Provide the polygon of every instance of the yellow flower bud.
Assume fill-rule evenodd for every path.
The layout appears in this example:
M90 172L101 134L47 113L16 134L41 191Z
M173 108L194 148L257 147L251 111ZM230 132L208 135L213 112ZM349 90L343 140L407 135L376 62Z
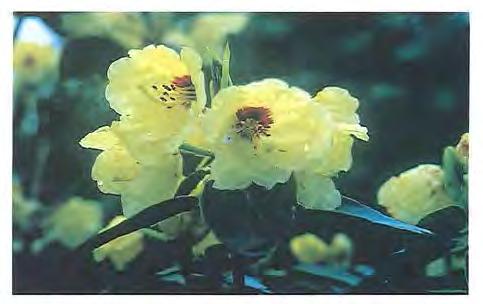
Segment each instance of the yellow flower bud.
M310 233L306 233L292 238L289 245L292 253L300 262L307 263L317 263L326 260L329 256L330 252L329 247L326 242L325 242L317 236Z
M444 173L440 166L429 164L424 164L411 169L400 174L399 176L391 178L382 185L379 190L377 196L379 204L386 207L389 214L396 218L411 224L416 224L424 217L436 211L455 204L445 191L443 181Z

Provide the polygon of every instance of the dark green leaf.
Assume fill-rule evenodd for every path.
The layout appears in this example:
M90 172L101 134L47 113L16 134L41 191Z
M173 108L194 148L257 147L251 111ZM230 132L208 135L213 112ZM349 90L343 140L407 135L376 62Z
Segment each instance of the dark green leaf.
M202 198L201 206L204 219L213 230L215 234L229 249L244 255L256 255L265 254L269 248L289 234L293 218L293 207L296 200L295 185L292 177L286 184L278 184L270 190L255 185L243 190L219 190L212 187L213 182L208 182L205 187Z
M186 196L181 196L157 204L149 207L123 222L107 230L102 232L90 239L81 246L81 251L90 251L112 240L135 231L155 224L174 215L190 210L196 207L198 201L196 197Z

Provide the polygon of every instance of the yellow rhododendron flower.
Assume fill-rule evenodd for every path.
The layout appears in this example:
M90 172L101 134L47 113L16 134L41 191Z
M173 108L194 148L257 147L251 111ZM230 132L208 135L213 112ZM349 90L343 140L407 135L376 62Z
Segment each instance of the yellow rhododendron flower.
M61 16L61 27L71 38L98 37L105 37L111 39L127 49L141 46L148 31L144 23L140 13L108 12L84 12L80 13L66 13Z
M291 88L283 81L272 79L269 79L243 86L232 86L222 90L216 95L212 102L212 108L206 113L207 141L216 158L211 165L211 176L214 181L214 187L221 189L242 189L249 186L252 182L270 189L277 183L283 183L287 181L294 170L303 166L310 149L312 136L319 126L317 116L313 115L310 105L310 96L305 92L297 88Z
M174 30L169 31L165 36L163 40L171 44L182 46L187 46L192 47L202 54L204 59L208 60L213 55L220 57L227 41L228 36L234 34L241 32L246 26L249 20L249 15L245 13L211 13L209 14L200 14L195 18L188 31Z
M144 163L133 158L127 148L117 135L112 128L105 126L89 134L80 141L82 147L104 150L97 158L92 169L92 177L98 184L99 189L105 193L116 194L121 195L121 199L124 215L129 217L150 206L173 197L182 177L182 160L180 154L153 150L146 153L153 153L152 162ZM142 130L138 136L143 135ZM142 145L142 141L138 144ZM154 161L156 156L157 161Z
M57 241L68 248L73 249L84 243L87 239L96 234L102 226L102 209L97 201L87 200L77 197L73 197L66 202L59 206L47 220L44 224L45 235L45 239Z
M433 164L423 164L402 173L396 177L392 177L381 186L377 195L378 203L386 208L389 214L396 218L411 224L416 224L424 217L434 212L449 206L454 205L454 203L445 190L443 181L444 173L441 167Z
M281 80L269 79L243 86L233 86L222 90L213 98L212 107L206 114L207 142L216 157L212 164L211 176L214 181L214 187L221 189L242 189L254 183L270 189L277 183L285 183L294 172L298 187L298 201L307 208L318 209L333 209L340 204L340 195L330 178L340 171L349 169L351 162L352 135L367 141L367 129L360 126L356 112L358 104L356 99L352 97L344 90L336 88L326 88L313 99L309 94L297 88L291 88Z
M156 117L159 121L163 121L165 127L174 124L178 127L186 123L188 109L194 108L201 111L207 101L204 86L204 78L201 68L201 59L195 51L189 48L183 48L179 55L173 50L162 45L150 45L140 50L129 50L129 57L122 58L112 63L108 71L109 84L106 89L106 96L112 108L120 114L131 115L142 114L144 119L153 118L149 114Z
M330 151L323 157L317 157L315 170L325 174L334 174L340 171L347 171L352 165L351 149L353 144L353 137L366 141L369 139L366 128L359 125L359 118L356 111L358 109L359 103L357 99L349 94L347 90L336 87L327 87L317 93L313 99L317 104L321 112L321 115L328 116L333 123L334 131L331 135L331 143L329 147L320 147Z
M300 262L307 263L317 263L323 261L327 259L329 255L329 245L324 241L317 236L310 233L306 233L295 237L291 239L290 244L290 248L292 253Z
M50 81L56 77L59 57L55 49L49 45L43 45L31 42L15 42L14 46L13 55L14 84L17 89L25 85L35 85Z
M138 230L110 241L103 245L93 251L93 257L98 262L109 259L117 271L123 271L129 263L133 261L142 251L144 246L143 241L143 234L141 230ZM113 227L127 219L122 216L115 216L110 222L101 232Z
M341 204L341 196L330 177L335 175L340 171L348 171L352 164L352 146L354 141L353 137L366 141L369 139L366 128L359 125L359 118L356 112L359 105L358 100L349 94L347 90L336 87L327 87L317 93L313 100L315 102L314 111L319 113L320 117L319 126L319 133L313 133L314 138L320 138L319 143L311 146L316 153L310 153L311 162L307 169L296 173L298 201L307 208L332 210Z

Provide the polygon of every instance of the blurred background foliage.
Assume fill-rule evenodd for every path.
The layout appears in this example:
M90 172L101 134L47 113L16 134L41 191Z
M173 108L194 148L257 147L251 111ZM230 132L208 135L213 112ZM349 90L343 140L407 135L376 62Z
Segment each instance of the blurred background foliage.
M235 84L242 84L268 77L280 78L313 94L325 86L339 86L347 89L360 100L361 124L369 128L370 142L356 142L353 151L354 163L350 171L339 176L335 182L342 193L378 208L375 204L377 190L386 179L419 163L440 163L443 147L457 143L460 135L468 130L469 113L469 22L467 13L252 13L226 26L201 19L202 13L23 13L14 15L16 44L30 41L50 47L58 58L54 73L46 76L49 81L25 85L14 94L14 144L13 175L25 199L55 209L74 195L101 202L104 223L120 212L118 197L101 194L90 177L90 171L97 152L80 148L78 142L85 134L115 119L116 115L105 100L106 72L109 64L125 55L128 50L150 44L165 44L177 48L181 45L197 46L201 38L217 44L218 35L228 35L231 51L231 76ZM44 255L33 257L25 253L16 253L17 289L34 292L76 289L57 280L56 287L51 286L45 278L34 274L44 267L53 273L65 271L66 276L75 276L75 272L58 265L54 261L70 256L53 246ZM140 290L149 289L151 282L132 281L135 272L146 272L150 262L167 263L169 256L160 257L153 253L160 250L159 246L171 246L155 243L144 245L157 247L149 254L145 252L144 262L137 261L138 266L119 277L113 290L134 291L140 283ZM34 230L20 237L31 241L40 237L41 229ZM24 66L15 67L14 74L19 75ZM107 278L92 278L91 284ZM105 273L107 277L114 275L110 269ZM364 256L355 257L365 262Z

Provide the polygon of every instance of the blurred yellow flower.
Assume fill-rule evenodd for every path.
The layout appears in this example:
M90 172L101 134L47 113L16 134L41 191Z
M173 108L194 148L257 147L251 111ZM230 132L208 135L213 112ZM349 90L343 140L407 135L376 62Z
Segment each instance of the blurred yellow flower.
M103 150L94 163L92 170L92 177L98 184L99 189L105 193L121 195L124 216L129 217L154 204L172 198L182 177L182 160L180 154L154 149L148 150L149 146L145 143L146 153L152 153L148 162L138 161L132 156L124 143L115 132L115 128L104 126L84 137L80 142L83 147ZM143 130L139 130L138 136L143 137ZM138 145L144 145L141 140Z
M32 227L31 222L32 217L41 207L40 203L34 200L25 198L23 192L21 184L17 180L13 180L12 185L12 197L13 209L12 207L13 215L13 223L21 229L26 230Z
M346 267L350 266L353 252L353 246L352 242L348 236L342 233L338 233L333 236L332 242L328 244L316 235L311 233L305 233L292 238L289 245L292 253L297 260L303 263L317 263L324 262L333 266L342 267Z
M59 58L59 55L53 47L49 45L43 45L31 42L16 41L14 45L13 56L14 88L17 89L26 85L32 86L42 84L42 83L52 81L52 78L56 78Z
M109 38L118 43L126 49L140 47L144 41L145 36L147 35L148 31L140 13L112 12L84 12L80 13L66 13L61 15L61 28L68 36L74 38L97 37L102 37Z
M406 171L396 177L392 177L383 184L380 188L377 195L378 203L386 208L389 214L396 218L411 224L416 224L424 217L436 211L455 204L449 196L444 188L444 173L441 167L431 164L423 164Z
M317 263L326 260L329 256L329 245L324 241L317 236L310 233L306 233L295 237L291 239L290 244L290 248L292 253L300 262L307 263Z
M227 41L229 35L235 34L241 32L246 26L249 20L249 15L245 13L211 13L207 14L198 14L187 31L176 29L167 32L163 39L166 43L182 46L187 46L195 48L203 57L208 63L213 55L220 57Z
M48 217L44 223L44 228L45 234L44 239L51 241L57 241L70 249L74 249L83 243L89 238L97 233L102 226L102 209L97 201L83 199L79 197L73 197L61 205Z
M117 238L97 248L93 252L94 261L100 262L106 259L109 259L117 271L123 271L129 263L133 261L142 251L144 246L143 241L143 234L141 230L139 230ZM127 219L122 216L115 216L105 228L100 231L101 232L113 227Z

